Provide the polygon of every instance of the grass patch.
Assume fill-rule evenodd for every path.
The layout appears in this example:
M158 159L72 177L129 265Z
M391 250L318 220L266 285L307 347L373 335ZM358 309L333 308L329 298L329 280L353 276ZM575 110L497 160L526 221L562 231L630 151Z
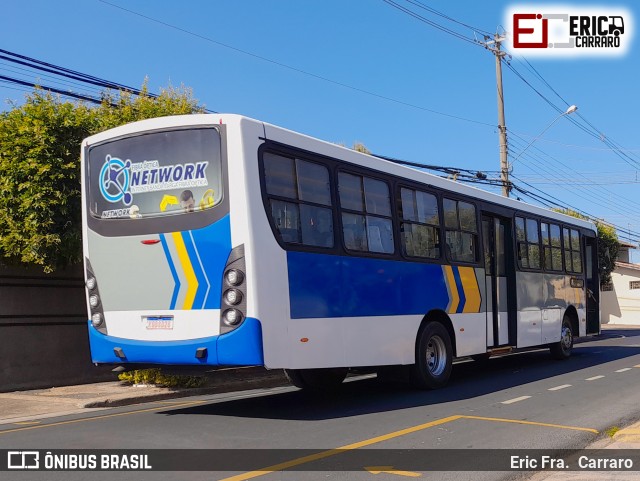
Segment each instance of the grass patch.
M119 380L130 384L149 384L163 387L186 388L193 388L202 387L206 381L204 377L198 376L172 375L166 375L158 368L149 369L135 370L121 373L117 376Z
M614 436L620 429L618 426L613 426L605 431L605 432L609 437L613 438Z

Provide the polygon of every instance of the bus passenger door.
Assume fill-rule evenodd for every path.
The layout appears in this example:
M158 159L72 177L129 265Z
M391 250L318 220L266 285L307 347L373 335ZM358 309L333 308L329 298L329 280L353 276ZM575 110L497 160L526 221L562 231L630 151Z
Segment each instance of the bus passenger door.
M514 287L515 275L513 255L507 246L511 245L511 219L483 215L482 221L485 262L486 303L487 341L487 348L511 345L515 345L515 318L510 313L515 305L515 291Z
M600 298L600 289L597 245L597 241L595 237L585 237L586 269L586 319L587 323L586 330L586 334L595 334L600 333L600 308L599 304Z

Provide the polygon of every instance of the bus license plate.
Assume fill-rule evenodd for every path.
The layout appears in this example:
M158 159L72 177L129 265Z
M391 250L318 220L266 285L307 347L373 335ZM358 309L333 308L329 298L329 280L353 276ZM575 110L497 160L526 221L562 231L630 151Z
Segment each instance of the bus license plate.
M173 316L143 316L143 320L146 325L146 329L151 330L172 330L174 326L174 320Z

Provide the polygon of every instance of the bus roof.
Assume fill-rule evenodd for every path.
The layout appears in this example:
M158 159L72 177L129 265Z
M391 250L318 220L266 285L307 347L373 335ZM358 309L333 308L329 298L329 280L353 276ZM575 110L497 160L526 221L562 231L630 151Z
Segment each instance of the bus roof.
M83 147L115 138L140 132L189 125L236 124L244 122L255 122L263 125L266 139L285 144L339 160L430 185L491 203L511 208L518 211L525 212L581 227L595 232L596 228L594 223L520 201L502 196L432 174L371 155L358 152L352 149L244 116L235 114L195 114L191 115L169 116L139 121L114 128L87 138L83 142Z

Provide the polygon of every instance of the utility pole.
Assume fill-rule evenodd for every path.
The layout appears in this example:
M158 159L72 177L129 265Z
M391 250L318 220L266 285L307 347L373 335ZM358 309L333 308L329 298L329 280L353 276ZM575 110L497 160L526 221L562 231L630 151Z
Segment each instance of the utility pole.
M509 168L507 156L507 142L506 125L504 111L504 103L502 79L502 58L507 55L501 48L501 43L506 38L496 33L493 40L489 41L489 37L485 37L484 47L491 51L496 56L496 75L497 95L498 117L498 122L500 149L500 167L502 186L502 195L508 197L511 190L511 185L509 179Z

